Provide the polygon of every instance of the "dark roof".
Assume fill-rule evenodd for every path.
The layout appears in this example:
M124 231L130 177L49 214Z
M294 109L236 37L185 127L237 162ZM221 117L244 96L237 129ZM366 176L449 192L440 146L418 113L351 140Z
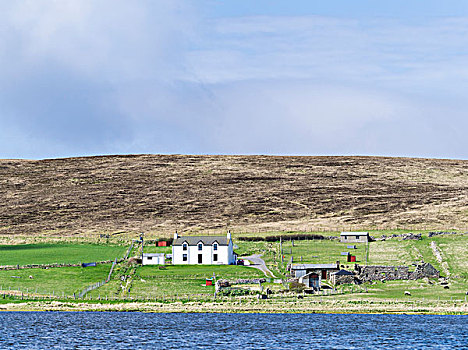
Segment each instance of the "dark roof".
M354 236L365 236L369 235L369 232L341 232L340 236L346 236L344 235L349 236L347 235Z
M143 257L158 257L166 255L163 253L143 253Z
M216 242L221 246L225 246L229 245L229 241L226 236L181 236L183 237L178 237L175 241L174 239L173 245L178 246L183 244L183 242L187 242L189 246L194 246L201 242L205 245L211 245Z
M342 269L336 272L332 273L332 275L355 275L352 272L345 270Z
M294 270L300 270L319 269L338 269L338 265L335 263L333 264L296 264L291 266L291 269Z

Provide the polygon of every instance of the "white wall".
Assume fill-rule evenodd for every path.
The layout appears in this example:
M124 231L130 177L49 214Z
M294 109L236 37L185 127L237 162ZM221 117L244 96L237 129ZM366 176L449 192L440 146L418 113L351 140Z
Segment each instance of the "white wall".
M165 263L165 261L164 256L160 256L152 257L152 259L148 259L148 257L147 256L143 256L142 265L164 265Z
M203 245L202 251L198 250L198 245L194 246L188 246L186 251L183 250L183 246L172 246L173 261L171 262L174 264L198 264L198 255L202 253L202 264L212 265L219 264L232 264L235 262L233 250L232 241L231 240L229 246L222 246L218 245L218 249L215 251L211 245ZM218 254L218 260L216 261L213 260L213 254ZM183 261L183 254L187 254L187 261Z

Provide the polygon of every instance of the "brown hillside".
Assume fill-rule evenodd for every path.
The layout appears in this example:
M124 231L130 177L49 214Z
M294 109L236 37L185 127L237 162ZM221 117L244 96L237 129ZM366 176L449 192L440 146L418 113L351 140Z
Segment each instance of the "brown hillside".
M18 234L51 233L66 234L86 232L138 231L168 233L174 230L224 229L228 226L235 230L271 230L282 229L314 230L327 227L331 229L379 227L468 228L468 161L423 159L367 157L306 157L140 155L136 156L105 156L33 161L0 160L0 234Z

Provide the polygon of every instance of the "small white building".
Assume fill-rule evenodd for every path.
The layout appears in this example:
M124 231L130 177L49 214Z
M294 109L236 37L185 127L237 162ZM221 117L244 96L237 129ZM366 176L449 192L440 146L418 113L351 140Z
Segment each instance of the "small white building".
M197 264L212 265L216 264L223 265L236 264L236 256L233 250L233 244L230 232L228 232L226 236L179 236L175 232L172 248L172 264Z
M369 232L341 232L340 237L340 242L343 243L367 243L369 240Z
M165 254L161 253L143 253L142 260L142 265L164 265L165 263Z

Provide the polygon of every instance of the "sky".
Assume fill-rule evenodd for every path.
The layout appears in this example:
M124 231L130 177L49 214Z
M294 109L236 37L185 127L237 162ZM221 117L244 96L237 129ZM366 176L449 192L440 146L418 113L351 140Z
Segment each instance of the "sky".
M0 0L0 158L21 158L32 159L111 154L258 154L281 155L370 155L468 159L468 49L468 0L401 0L384 1L370 0L306 0L286 1L264 0L158 0L149 1L93 0L26 0L22 1Z

